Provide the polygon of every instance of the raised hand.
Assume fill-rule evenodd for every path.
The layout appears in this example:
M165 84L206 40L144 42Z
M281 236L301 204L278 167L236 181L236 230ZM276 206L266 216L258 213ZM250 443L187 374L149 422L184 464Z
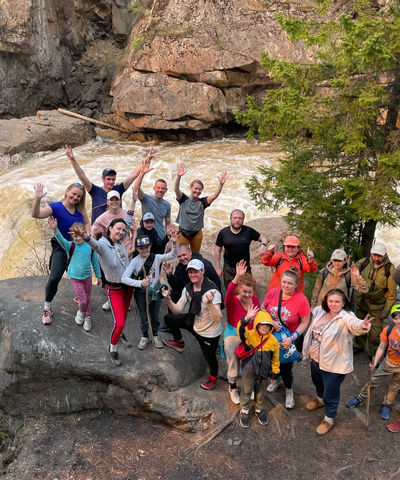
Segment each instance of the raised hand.
M246 261L244 260L240 260L236 265L236 275L239 276L240 276L246 273L247 269Z
M311 251L310 247L307 247L307 259L310 261L314 259L314 254L312 250Z
M52 215L48 218L48 222L53 231L56 231L58 223L56 218Z
M169 262L164 262L163 265L163 269L166 275L168 276L172 275L173 271L173 269Z
M227 171L223 171L218 177L219 183L222 185L224 185L228 177Z
M213 303L212 302L216 293L214 289L213 291L211 291L207 294L205 295L204 302L207 304Z
M65 148L66 149L65 153L67 157L70 161L73 161L74 159L74 154L71 146L67 144L66 143Z
M170 295L170 291L165 285L163 288L162 286L161 292L162 296L167 299L167 300L171 298Z
M44 192L44 185L40 183L34 185L35 197L41 199L47 195L47 192Z
M251 304L248 309L246 316L244 318L245 323L247 323L255 317L259 310L259 307L253 304Z
M276 243L272 244L270 244L267 249L270 254L274 254L275 252Z
M351 264L350 271L351 275L356 276L354 277L358 277L360 276L360 272L358 268L354 263L352 266Z
M185 171L185 165L183 163L179 163L181 164L178 164L177 172L177 176L180 177L187 173L186 169Z
M362 329L369 331L371 327L371 321L375 318L369 316L371 315L367 314L361 325Z
M76 226L71 226L68 233L71 235L81 236L84 240L85 239L87 238L87 234L84 228L81 228L75 225Z

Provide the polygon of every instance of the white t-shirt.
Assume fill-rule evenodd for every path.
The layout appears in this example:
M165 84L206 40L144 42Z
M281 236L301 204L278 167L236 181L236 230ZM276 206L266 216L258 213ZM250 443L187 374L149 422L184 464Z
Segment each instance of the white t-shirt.
M194 331L203 337L214 338L222 334L223 331L223 327L220 321L216 323L212 319L209 312L209 306L204 300L206 295L211 292L215 292L212 304L221 304L221 295L219 291L215 289L211 289L203 294L202 298L200 315L195 316ZM181 297L177 303L177 306L183 310L187 303L191 303L191 298L185 287L182 292Z

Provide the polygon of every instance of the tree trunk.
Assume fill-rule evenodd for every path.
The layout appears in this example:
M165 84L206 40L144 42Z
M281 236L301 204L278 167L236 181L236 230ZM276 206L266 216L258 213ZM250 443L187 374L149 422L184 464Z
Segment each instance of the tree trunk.
M374 220L369 220L369 221L365 223L362 231L362 235L361 244L363 251L363 255L367 257L368 256L370 255L370 251L373 244L377 222Z

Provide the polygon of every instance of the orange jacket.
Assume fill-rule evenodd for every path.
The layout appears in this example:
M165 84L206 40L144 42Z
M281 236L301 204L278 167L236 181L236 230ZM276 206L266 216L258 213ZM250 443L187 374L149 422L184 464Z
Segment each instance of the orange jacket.
M282 273L288 270L293 266L296 267L300 276L299 282L297 290L303 292L304 290L303 272L313 273L319 268L314 258L310 263L301 249L297 254L294 258L289 260L285 252L280 252L272 254L268 251L262 256L262 263L267 266L276 267L276 268L269 285L268 290L272 288L280 287L280 280Z

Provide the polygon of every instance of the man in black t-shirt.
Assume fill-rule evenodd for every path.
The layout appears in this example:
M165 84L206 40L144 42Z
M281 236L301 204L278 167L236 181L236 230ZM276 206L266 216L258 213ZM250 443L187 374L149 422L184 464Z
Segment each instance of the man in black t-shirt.
M215 260L215 269L219 276L223 275L226 289L236 274L236 264L241 260L245 260L248 268L247 272L251 272L250 259L250 245L252 241L258 241L262 243L256 253L261 256L265 253L266 247L266 238L254 229L243 225L244 219L244 212L238 209L234 209L230 215L230 226L224 228L219 232L217 237L214 256ZM221 257L222 247L224 250L224 261L223 272L221 272L220 263L221 265Z

